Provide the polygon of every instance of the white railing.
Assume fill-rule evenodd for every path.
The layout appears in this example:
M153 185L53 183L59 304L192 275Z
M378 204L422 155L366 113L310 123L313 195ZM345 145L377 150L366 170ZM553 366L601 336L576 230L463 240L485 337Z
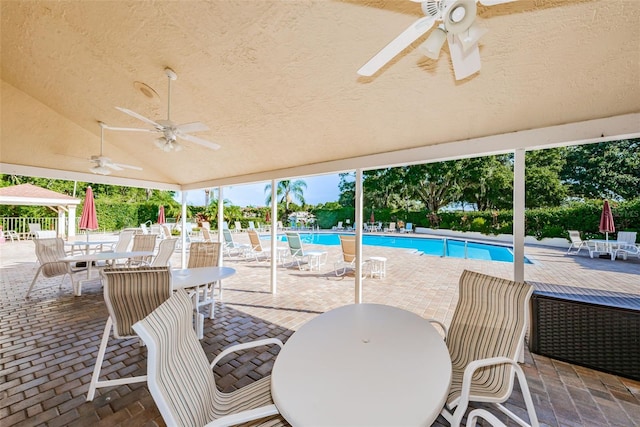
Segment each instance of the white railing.
M58 218L56 217L37 218L33 217L2 217L2 229L6 231L12 230L19 234L21 238L27 238L29 234L29 224L39 224L42 231L43 230L58 230Z

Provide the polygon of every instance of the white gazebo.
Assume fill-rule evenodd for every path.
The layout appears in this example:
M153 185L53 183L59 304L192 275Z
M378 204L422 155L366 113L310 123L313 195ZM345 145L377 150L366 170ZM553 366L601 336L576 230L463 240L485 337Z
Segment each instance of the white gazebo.
M58 226L56 231L58 236L65 237L63 236L73 237L76 233L75 225L76 209L81 202L79 199L31 184L22 184L8 187L0 188L0 204L4 205L25 206L45 206L51 209L58 214ZM66 232L64 228L67 212L69 219Z

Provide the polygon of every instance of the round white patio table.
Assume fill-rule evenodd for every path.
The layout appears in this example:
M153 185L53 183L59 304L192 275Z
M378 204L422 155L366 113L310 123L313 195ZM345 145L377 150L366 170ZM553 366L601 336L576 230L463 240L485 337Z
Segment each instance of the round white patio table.
M439 333L428 321L413 313L391 306L375 304L353 304L334 309L311 320L294 333L281 350L273 366L271 390L274 402L284 418L296 427L343 426L430 426L443 407L451 382L451 362L447 347Z

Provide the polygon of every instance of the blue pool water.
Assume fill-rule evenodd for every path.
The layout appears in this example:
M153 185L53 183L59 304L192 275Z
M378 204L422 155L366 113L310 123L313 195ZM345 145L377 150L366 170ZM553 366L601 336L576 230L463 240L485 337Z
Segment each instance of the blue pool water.
M410 249L428 255L475 259L508 262L513 262L513 252L510 247L476 242L468 242L454 239L430 238L419 238L391 235L364 235L363 236L363 245ZM304 244L333 245L340 245L339 233L299 233ZM278 237L282 241L286 241L286 237L283 235ZM532 263L525 257L525 263L530 264Z

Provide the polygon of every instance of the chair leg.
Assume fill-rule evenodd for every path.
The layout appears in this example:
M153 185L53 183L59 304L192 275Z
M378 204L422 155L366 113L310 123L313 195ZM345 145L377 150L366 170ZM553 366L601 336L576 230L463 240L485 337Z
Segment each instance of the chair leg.
M147 375L121 378L113 380L109 380L99 381L100 374L102 363L103 363L112 325L112 318L109 316L106 323L98 353L91 380L87 396L87 401L92 401L94 398L96 389L98 388L129 384L143 382L147 381Z
M101 366L103 362L106 349L112 325L112 320L110 316L109 316L106 322L102 337L97 356L87 396L87 401L92 401L94 398L96 389L98 385L99 375L100 377Z
M37 279L40 274L41 271L43 267L42 264L38 269L31 283L25 296L25 299L28 299L31 291L35 284Z

